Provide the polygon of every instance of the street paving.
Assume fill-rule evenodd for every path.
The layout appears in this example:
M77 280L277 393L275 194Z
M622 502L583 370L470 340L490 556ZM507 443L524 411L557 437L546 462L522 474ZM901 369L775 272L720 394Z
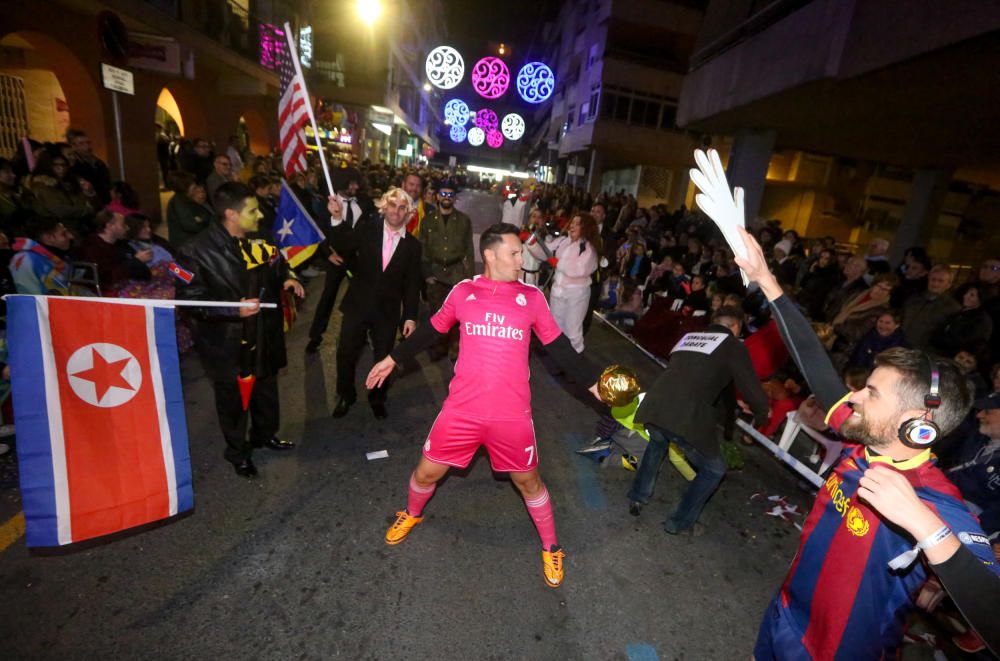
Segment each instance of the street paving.
M654 499L638 519L628 515L626 494L633 472L599 465L572 452L593 437L596 407L550 372L535 353L531 364L533 403L542 474L552 495L560 541L567 552L566 583L555 591L543 585L538 537L517 493L505 476L493 474L482 451L467 470L451 472L427 507L425 521L398 547L385 546L382 537L396 510L404 508L407 481L428 430L447 393L451 362L419 359L421 368L397 379L388 396L389 419L376 421L362 397L343 419L333 420L337 312L318 355L303 354L308 323L323 282L310 282L307 301L288 337L290 364L281 377L283 436L299 444L292 453L256 452L259 480L240 479L222 458L223 441L216 425L211 388L193 354L182 360L196 502L194 514L161 526L63 555L30 554L22 539L0 554L0 659L184 659L748 659L762 614L794 554L799 532L792 522L763 515L769 507L752 495L782 494L806 510L811 500L790 472L759 448L744 448L746 468L729 474L703 515L704 536L668 536L660 523L677 503L684 480L666 463ZM617 362L633 365L647 384L661 369L602 322L596 321L587 338L587 354L598 364ZM496 198L464 192L461 205L477 214L477 228L495 220ZM372 364L367 349L357 368L360 380ZM366 452L388 450L388 459L368 461Z

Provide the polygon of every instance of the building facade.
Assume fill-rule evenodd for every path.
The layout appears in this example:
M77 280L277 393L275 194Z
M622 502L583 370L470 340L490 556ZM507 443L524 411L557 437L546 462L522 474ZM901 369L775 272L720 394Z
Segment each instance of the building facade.
M557 18L548 28L547 41L553 45L549 60L555 62L557 84L546 128L533 136L535 141L534 162L549 180L583 186L592 192L625 189L645 204L664 202L675 206L683 201L688 185L687 170L690 166L692 150L699 145L699 136L676 127L677 105L689 60L702 19L702 2L661 0L589 0L563 3Z
M160 215L159 189L162 182L157 159L157 124L167 123L185 139L206 138L224 150L230 136L241 136L249 150L259 154L269 152L276 142L278 80L274 58L283 36L283 22L300 23L299 2L232 0L60 1L20 3L6 0L1 3L4 20L0 26L0 66L5 112L1 150L9 157L23 134L43 142L62 142L69 126L88 132L96 154L108 163L113 179L125 179L136 189L144 210L154 216ZM133 73L133 94L117 92L118 118L116 123L112 92L103 86L100 64L108 63Z
M890 239L894 259L911 245L923 245L937 258L966 264L1000 248L996 228L1000 212L1000 115L995 73L1000 69L1000 13L995 2L912 3L901 0L789 0L767 3L713 0L709 3L680 98L678 123L691 131L730 138L716 141L726 152L731 183L745 187L747 213L777 219L811 236L830 234L849 243L865 244L874 236Z
M304 69L312 94L322 101L325 129L336 129L338 138L329 133L332 150L351 151L357 158L397 165L422 161L438 151L439 101L433 91L425 88L424 61L428 52L443 40L443 10L439 0L400 0L390 3L369 2L370 7L382 10L369 21L362 20L358 10L360 3L343 0L337 2L315 3L311 18L313 60Z

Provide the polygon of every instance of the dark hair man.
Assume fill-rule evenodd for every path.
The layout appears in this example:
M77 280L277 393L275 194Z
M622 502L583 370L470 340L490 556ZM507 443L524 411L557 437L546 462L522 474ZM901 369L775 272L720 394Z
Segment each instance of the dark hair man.
M386 543L393 545L402 542L416 524L421 523L423 508L450 467L466 468L481 444L487 446L493 471L506 472L520 492L541 539L544 577L548 587L559 587L564 577L563 560L565 555L557 541L550 497L538 471L538 455L531 415L528 361L532 330L578 384L594 384L598 372L572 348L554 320L542 293L535 287L519 282L522 262L522 247L517 226L502 223L493 225L481 234L480 249L484 264L484 275L464 281L452 288L440 310L407 341L373 366L365 384L370 388L379 386L397 365L444 338L452 326L459 325L461 346L448 396L427 437L422 456L410 479L407 505L386 533Z
M424 181L422 176L415 172L410 171L405 174L402 181L402 189L409 198L410 202L409 206L411 213L406 224L406 231L415 237L419 236L420 226L427 212L422 196L424 185Z
M17 238L12 247L16 252L8 266L18 294L49 295L69 295L70 265L66 258L72 242L72 236L62 222L54 218L34 217L26 223L25 230L28 238Z
M95 231L85 238L79 250L79 256L82 261L91 262L97 265L98 283L104 296L114 296L118 287L130 280L150 280L151 273L147 265L152 259L152 253L149 249L133 252L126 240L127 228L124 214L106 208L95 216L94 225Z
M286 289L302 299L304 290L275 246L263 240L249 240L247 235L257 231L261 215L253 192L243 183L231 182L219 186L213 201L220 217L182 246L176 259L181 271L177 285L177 298L185 300L240 301L252 304L241 308L199 308L194 316L196 346L206 373L212 379L218 418L226 442L225 459L232 463L237 474L249 478L258 475L251 456L255 446L277 450L291 449L295 444L276 437L281 421L276 373L287 364L284 341L283 316L280 307L281 290ZM250 369L255 379L248 403L244 406L238 380L244 369ZM259 309L260 302L279 303L278 309Z
M453 206L459 188L451 179L440 183L437 195L437 208L426 216L421 224L419 237L422 247L422 270L426 285L426 299L432 312L439 310L454 285L473 276L475 264L471 219ZM453 328L446 339L432 350L432 358L439 359L450 354L452 360L457 359L458 349L458 328Z
M865 388L851 393L841 381L809 323L784 294L753 237L738 227L749 254L736 260L752 282L757 282L768 300L784 340L822 408L827 409L827 424L858 445L849 445L820 492L807 519L796 558L763 619L754 652L757 661L783 658L889 658L897 654L907 613L913 606L913 597L928 577L927 567L913 562L919 554L955 536L996 574L999 570L987 539L975 518L969 513L958 490L935 465L930 446L937 438L953 430L968 412L971 402L971 386L951 361L938 361L920 351L896 348L879 353ZM887 472L903 475L944 524L922 539L912 539L864 501L866 480L874 488Z
M671 535L693 530L703 508L725 475L726 465L721 453L717 431L735 402L729 392L734 383L747 403L742 406L752 412L758 425L769 418L768 399L755 373L748 350L739 340L744 319L742 310L724 305L713 314L710 324L704 331L686 334L671 351L669 364L648 390L635 415L635 421L644 424L651 438L629 494L631 513L636 516L651 497L660 467L672 442L680 446L688 460L697 468L697 477L688 485L677 509L664 523L664 530Z
M84 131L70 128L66 134L66 140L72 149L70 175L84 179L92 185L101 205L107 205L111 200L111 176L107 165L93 153L93 148L90 138Z

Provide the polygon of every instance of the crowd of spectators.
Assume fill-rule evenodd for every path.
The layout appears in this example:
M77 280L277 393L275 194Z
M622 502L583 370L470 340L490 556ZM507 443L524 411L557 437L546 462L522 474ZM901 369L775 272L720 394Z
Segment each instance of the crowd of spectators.
M920 246L908 248L900 264L889 263L890 241L875 237L865 249L857 249L825 236L808 239L774 221L760 221L750 230L764 248L769 266L789 296L812 323L847 385L856 390L864 387L879 352L895 347L916 348L941 360L953 360L974 386L977 405L958 429L934 446L940 465L959 488L989 536L995 553L1000 559L1000 451L1000 428L996 427L1000 397L1000 258L989 257L962 273L944 260L935 260ZM649 351L664 359L685 333L705 329L712 312L727 304L741 307L747 316L742 337L770 402L770 418L757 429L778 441L790 413L819 433L830 432L785 347L762 293L745 288L733 255L716 226L705 216L682 207L672 210L662 204L642 209L631 195L604 193L594 196L562 186L539 186L527 229L557 233L577 216L600 207L613 222L611 232L602 232L604 262L594 275L601 287L596 306L607 319ZM979 636L941 615L953 630L955 644L967 652L983 649ZM919 603L934 611L943 593L934 580L922 592ZM582 453L606 446L617 425L598 424L597 440ZM823 458L818 445L814 460L826 467L836 462Z
M739 306L747 316L743 338L771 404L771 418L759 429L777 437L787 414L799 410L802 419L812 419L808 390L789 358L761 293L746 289L732 253L714 224L699 212L657 204L645 208L626 192L592 194L573 186L513 181L500 184L465 173L424 167L406 170L380 163L350 161L333 165L355 167L363 180L358 196L374 200L415 172L421 176L423 202L432 210L439 184L489 191L500 198L505 219L521 224L527 245L524 279L548 289L555 317L579 352L594 308L651 352L665 358L683 334L706 327L712 312L726 306ZM247 182L263 214L258 234L271 238L283 177L280 154L253 155L234 138L218 148L205 138L182 142L160 162L165 186L174 192L166 207L166 239L158 234L149 208L160 200L140 200L128 182L114 181L83 131L69 130L64 143L29 143L13 160L0 159L0 293L173 298L175 285L169 268L178 249L217 220L212 194L229 181ZM975 385L977 399L1000 391L1000 258L989 257L960 278L948 262L933 259L920 245L909 248L900 264L889 263L889 241L875 237L864 250L853 249L827 236L806 239L772 219L751 227L782 287L809 318L847 382L861 388L877 354L892 347L911 347L956 362ZM961 471L991 461L1000 439L983 435L974 411L960 429L935 447L945 469ZM992 470L977 478L959 476L956 482L970 493L1000 556L1000 487L982 484ZM317 157L310 154L308 169L286 182L316 219L326 218L329 194ZM190 331L179 314L178 339L182 352L192 345Z

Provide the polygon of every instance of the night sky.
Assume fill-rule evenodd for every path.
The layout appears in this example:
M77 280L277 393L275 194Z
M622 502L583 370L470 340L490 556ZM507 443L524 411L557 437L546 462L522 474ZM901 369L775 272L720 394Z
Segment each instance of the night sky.
M448 41L464 52L483 51L483 56L491 44L504 43L515 50L514 59L518 60L533 53L536 57L542 55L545 45L542 41L542 28L545 20L554 18L558 12L559 4L556 0L505 0L501 2L482 0L443 0Z

